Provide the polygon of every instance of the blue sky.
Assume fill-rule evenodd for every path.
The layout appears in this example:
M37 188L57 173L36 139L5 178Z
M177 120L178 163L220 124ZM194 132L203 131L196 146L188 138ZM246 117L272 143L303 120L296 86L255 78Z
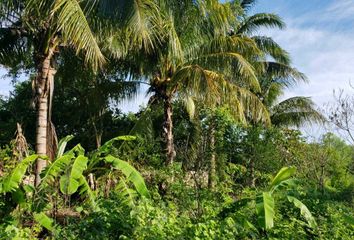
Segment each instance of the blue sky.
M277 30L262 30L262 34L270 35L287 50L291 54L294 66L307 75L310 82L307 84L302 84L292 89L287 90L284 97L299 96L310 96L321 107L326 103L332 99L334 89L349 89L349 82L352 81L354 86L354 0L258 0L258 3L252 12L266 12L275 13L281 16L287 24L287 28L281 31ZM134 111L138 109L138 105L143 104L146 100L143 94L136 98L134 102L130 103L124 102L126 110L130 110ZM11 87L9 84L10 79L3 78L0 82L0 94L7 95ZM0 71L0 76L4 74L4 71Z
M331 100L333 94L333 90L341 88L348 90L350 81L354 82L354 0L259 0L256 11L262 11L276 13L280 15L287 24L287 29L280 31L275 30L267 31L262 31L269 34L291 54L294 66L307 75L309 79L310 83L301 85L286 92L286 97L297 95L311 96L316 103L320 106Z

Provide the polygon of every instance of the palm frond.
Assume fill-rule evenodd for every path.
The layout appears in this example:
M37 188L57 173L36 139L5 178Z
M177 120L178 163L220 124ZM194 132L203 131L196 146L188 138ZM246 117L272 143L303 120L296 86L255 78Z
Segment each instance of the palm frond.
M264 53L271 57L276 61L280 63L289 65L290 63L290 58L289 53L282 48L281 48L279 44L275 42L272 38L263 36L255 36L251 38L256 42L257 47Z
M105 63L105 59L98 45L97 41L92 32L86 18L85 14L80 6L79 1L75 0L56 0L55 5L52 11L54 13L57 15L58 26L59 30L62 34L64 41L74 47L78 53L82 51L84 52L86 62L92 65L93 69L97 69Z
M240 3L241 7L246 11L253 7L256 3L257 0L241 0Z
M219 72L236 82L238 79L238 84L239 84L245 87L249 87L257 91L261 90L255 72L262 71L263 69L263 65L253 61L253 60L262 56L261 52L257 47L255 42L251 39L247 37L235 36L222 36L214 38L198 49L188 52L188 61L193 64L197 64L204 68L212 71Z
M273 125L285 127L294 126L298 127L306 123L322 123L324 120L324 116L315 109L315 105L313 101L309 98L305 97L295 97L284 100L275 106L271 109L271 120Z
M241 122L246 122L246 117L255 121L259 121L269 123L269 115L267 110L258 97L245 88L240 87L236 84L232 84L232 81L225 78L222 74L202 68L197 65L191 65L181 68L174 76L172 81L178 83L179 95L182 98L193 97L207 105L212 106L226 105L229 106L230 112L235 116L233 117Z
M294 86L301 82L307 82L307 78L305 74L302 73L295 68L289 66L289 65L277 62L264 62L265 68L266 69L264 74L260 79L262 90L268 91L266 90L273 84L277 84L281 86L283 88L289 88Z
M237 34L243 34L250 35L256 31L263 27L270 28L277 28L281 29L285 28L285 24L279 16L275 14L261 13L259 13L245 18L237 28L236 31Z

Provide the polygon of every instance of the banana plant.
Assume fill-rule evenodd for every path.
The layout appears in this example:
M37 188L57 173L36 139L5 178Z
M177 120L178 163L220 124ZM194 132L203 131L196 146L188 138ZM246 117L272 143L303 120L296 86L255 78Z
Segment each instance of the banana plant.
M61 193L68 197L76 193L86 196L90 201L91 206L95 209L97 207L95 202L96 194L90 187L89 183L87 181L87 176L90 174L95 174L95 170L97 166L104 166L99 169L103 170L105 174L109 173L113 170L121 172L123 174L120 178L121 181L118 185L120 186L120 190L126 192L121 196L127 196L131 199L132 194L126 194L129 192L137 192L133 196L141 195L139 196L149 197L149 193L143 178L137 170L127 162L109 154L110 151L115 141L131 141L136 139L132 136L119 136L107 142L91 155L85 156L85 151L80 144L76 146L72 149L64 153L65 146L73 137L69 136L60 141L57 159L46 167L42 174L42 182L40 186L40 190L43 190L49 186L52 185L58 180ZM131 183L135 188L135 190L129 188L127 184Z
M296 171L296 167L284 167L278 172L271 182L269 186L266 191L257 194L253 197L243 198L234 202L225 208L220 214L220 216L224 217L230 213L240 210L247 206L248 204L253 203L255 206L257 222L254 226L248 219L241 215L237 215L242 218L241 222L245 223L244 226L250 228L255 229L259 229L262 231L268 231L274 227L274 222L276 211L277 202L278 196L286 199L296 207L300 210L300 215L307 221L303 224L312 229L316 228L317 224L315 219L306 205L298 199L283 190L288 190L296 186L296 182L293 177Z
M0 194L2 193L15 192L20 186L28 168L37 160L38 156L39 155L32 155L26 158L17 165L9 175L4 178L0 180Z
M0 194L4 194L11 193L13 201L20 205L22 205L34 212L33 219L43 227L50 231L55 231L55 221L47 215L52 210L51 199L57 201L57 199L62 197L66 198L75 194L87 200L94 211L99 209L96 203L97 196L97 192L92 190L87 180L89 174L96 174L95 167L100 166L101 171L103 169L104 174L110 174L114 171L119 173L120 180L116 186L115 189L123 204L133 206L137 196L150 197L149 192L142 176L134 167L127 162L120 159L116 156L111 155L112 145L117 141L131 141L136 139L132 136L120 136L109 141L92 154L86 154L80 143L70 150L65 152L66 147L68 142L73 139L73 136L67 136L60 141L55 160L48 164L41 174L41 180L40 185L34 189L32 181L23 182L27 171L30 167L40 157L37 155L31 155L18 164L10 174L0 180ZM134 188L129 187L134 185Z

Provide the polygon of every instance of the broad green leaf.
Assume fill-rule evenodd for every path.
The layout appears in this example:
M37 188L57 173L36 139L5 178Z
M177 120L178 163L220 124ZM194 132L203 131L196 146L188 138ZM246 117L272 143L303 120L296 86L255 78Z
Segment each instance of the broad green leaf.
M85 154L85 149L80 145L82 144L77 144L76 146L69 151L68 152L67 154L76 154L76 156L83 155Z
M16 189L16 191L12 192L12 197L13 201L20 205L21 206L26 203L26 196L24 191L20 188Z
M126 182L125 183L124 179L120 179L120 180L115 189L115 190L117 193L123 204L125 204L130 207L134 207L135 206L134 199L136 198L137 194L133 189L130 189Z
M10 174L3 180L2 185L2 192L6 193L7 192L15 191L19 186L28 168L38 157L37 155L31 155L20 162Z
M134 136L127 135L125 136L119 136L112 139L108 141L98 149L98 152L108 153L114 142L119 141L131 141L136 140L136 137Z
M86 156L80 155L75 160L71 168L72 169L69 169L65 175L61 176L60 181L60 189L63 194L71 195L77 191L80 185L80 179L82 175L84 170L87 168L87 164L88 160Z
M36 221L37 222L42 226L47 229L47 230L52 231L54 230L53 223L53 219L49 218L45 213L41 212L42 213L36 213L34 214L34 218Z
M270 192L263 192L261 196L257 198L256 210L258 217L258 222L260 226L261 227L266 230L273 228L274 224L274 218L275 214L274 207L274 199L271 194Z
M308 223L308 224L311 228L315 228L317 225L317 224L314 217L313 217L311 213L305 204L304 205L301 201L294 197L290 196L287 196L288 200L294 204L295 206L296 207L300 209L300 211L301 215L305 218Z
M114 168L121 171L125 176L127 180L131 182L135 187L137 192L141 195L147 197L151 196L150 195L146 186L143 178L139 172L132 166L127 162L114 157L110 155L106 157L105 158L106 162L111 163Z
M274 178L272 182L271 183L270 187L274 189L276 189L279 184L284 181L289 179L289 178L293 176L296 171L296 168L294 167L285 167L281 169Z
M80 195L84 194L85 193L87 195L90 202L91 207L95 210L99 210L98 209L96 202L96 196L94 192L91 189L86 179L82 174L79 180L80 191Z
M76 192L79 187L79 181L77 179L73 179L66 175L62 175L60 179L60 190L63 194L70 195Z
M42 180L40 187L41 188L42 188L54 181L54 179L64 172L68 167L74 156L73 154L67 154L62 156L61 156L48 166L45 169L41 174Z
M69 135L61 139L58 145L57 159L58 158L59 158L63 156L64 152L68 142L74 138L74 136L73 135Z

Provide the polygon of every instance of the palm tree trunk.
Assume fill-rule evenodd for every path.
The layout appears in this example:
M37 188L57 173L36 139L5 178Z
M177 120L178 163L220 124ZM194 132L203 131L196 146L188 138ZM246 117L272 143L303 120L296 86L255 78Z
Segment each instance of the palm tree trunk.
M166 96L164 100L164 114L163 133L166 146L166 165L171 165L174 161L176 154L174 145L173 126L173 122L172 117L173 113L172 104L172 97L170 96Z
M41 97L38 104L37 119L36 141L36 153L41 156L45 156L47 153L47 127L48 99L45 97ZM38 186L40 182L40 177L39 175L41 172L46 166L46 160L40 158L37 160L36 167L36 175L35 182L36 186Z
M40 156L47 156L47 142L48 120L48 109L49 105L48 98L49 98L48 91L50 77L52 77L50 62L51 62L52 55L50 52L44 59L40 65L41 66L38 70L35 86L37 102L37 112L36 135L36 153ZM40 182L40 173L46 166L48 162L44 159L39 158L36 163L35 176L35 186L38 186Z
M213 118L210 125L209 139L210 157L208 183L208 185L209 189L213 189L215 188L216 180L216 161L215 142L215 122Z

